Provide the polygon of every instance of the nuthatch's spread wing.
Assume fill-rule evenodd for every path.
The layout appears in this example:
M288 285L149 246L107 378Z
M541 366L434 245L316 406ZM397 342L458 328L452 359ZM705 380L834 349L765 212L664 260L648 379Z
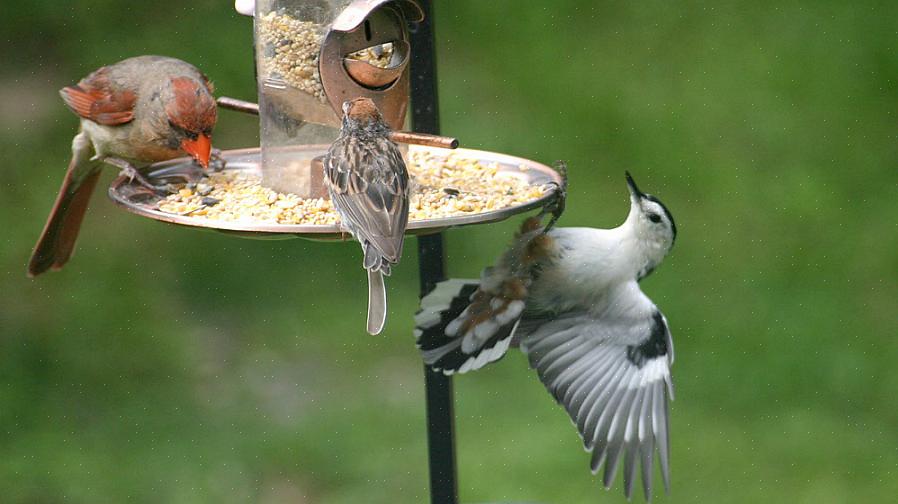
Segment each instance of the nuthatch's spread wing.
M365 252L364 265L366 269L382 270L389 275L390 264L398 262L402 252L403 236L408 220L409 198L408 192L409 182L405 165L398 147L385 137L365 141L352 137L343 137L334 142L324 160L325 177L335 207L340 215L344 228L353 234L362 245Z
M428 365L447 374L462 373L479 368L504 356L515 334L515 328L524 310L530 284L540 268L555 255L555 244L551 237L541 232L539 219L532 218L525 221L513 245L494 266L484 269L480 280L450 280L442 283L422 300L421 309L416 316L416 335L423 359Z
M520 324L521 347L547 389L566 410L577 427L587 450L592 451L591 468L595 474L604 463L604 485L610 488L623 455L625 495L631 497L637 464L641 462L643 485L646 498L651 500L654 451L657 446L665 488L669 487L668 401L673 395L670 369L673 359L673 347L666 319L639 289L634 281L618 298L611 309L600 315L581 312L541 316L527 313Z

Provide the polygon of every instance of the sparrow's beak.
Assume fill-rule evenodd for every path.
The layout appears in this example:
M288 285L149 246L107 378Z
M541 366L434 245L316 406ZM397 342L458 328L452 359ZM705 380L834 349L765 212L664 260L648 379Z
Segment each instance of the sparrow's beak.
M630 191L631 197L633 201L637 201L645 197L644 193L640 191L632 177L628 171L625 173L629 191Z
M195 159L204 168L208 168L211 154L211 138L204 134L199 134L195 140L185 139L181 142L181 148Z

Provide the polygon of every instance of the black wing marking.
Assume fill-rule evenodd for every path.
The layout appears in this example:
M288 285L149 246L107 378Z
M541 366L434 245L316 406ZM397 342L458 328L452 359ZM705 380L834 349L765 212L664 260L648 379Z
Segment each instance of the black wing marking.
M466 335L455 331L447 331L447 327L469 310L472 298L476 296L480 284L479 280L451 279L438 284L434 290L422 299L421 308L415 316L416 327L415 332L418 347L421 352L423 360L435 370L441 371L447 375L475 370L487 364L501 359L509 347L517 321L517 317L511 318L502 325L480 326L485 329L489 326L489 333L479 334L484 340L472 348L463 348L463 342ZM492 320L484 320L486 324Z
M423 360L430 366L447 374L460 373L478 369L503 357L512 343L522 314L525 310L530 284L542 266L557 257L557 245L554 239L540 230L539 218L525 220L514 242L493 267L484 268L480 281L450 280L439 284L435 290L422 299L421 309L416 316L416 333Z

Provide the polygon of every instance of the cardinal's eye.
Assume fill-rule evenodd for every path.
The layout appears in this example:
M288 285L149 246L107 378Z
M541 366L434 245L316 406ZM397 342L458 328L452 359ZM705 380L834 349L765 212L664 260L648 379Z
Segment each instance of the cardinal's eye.
M653 223L657 223L661 222L661 218L660 215L653 213L649 213L648 216L649 220L653 222Z

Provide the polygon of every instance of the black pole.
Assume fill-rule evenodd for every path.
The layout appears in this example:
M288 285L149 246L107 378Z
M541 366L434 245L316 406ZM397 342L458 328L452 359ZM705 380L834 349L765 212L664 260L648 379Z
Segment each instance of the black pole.
M424 366L425 383L431 504L458 504L454 432L453 390L451 378ZM439 134L439 123L432 9L431 0L417 0L425 15L423 22L412 24L410 29L411 57L410 71L411 89L411 119L413 132ZM443 235L441 233L418 237L418 253L421 296L425 295L433 289L438 282L445 279L445 261L443 249Z
M458 500L454 432L454 414L452 378L424 366L426 403L431 504L456 504ZM434 287L436 283L443 278L444 259L442 248L443 243L441 234L418 237L419 262L422 296Z

